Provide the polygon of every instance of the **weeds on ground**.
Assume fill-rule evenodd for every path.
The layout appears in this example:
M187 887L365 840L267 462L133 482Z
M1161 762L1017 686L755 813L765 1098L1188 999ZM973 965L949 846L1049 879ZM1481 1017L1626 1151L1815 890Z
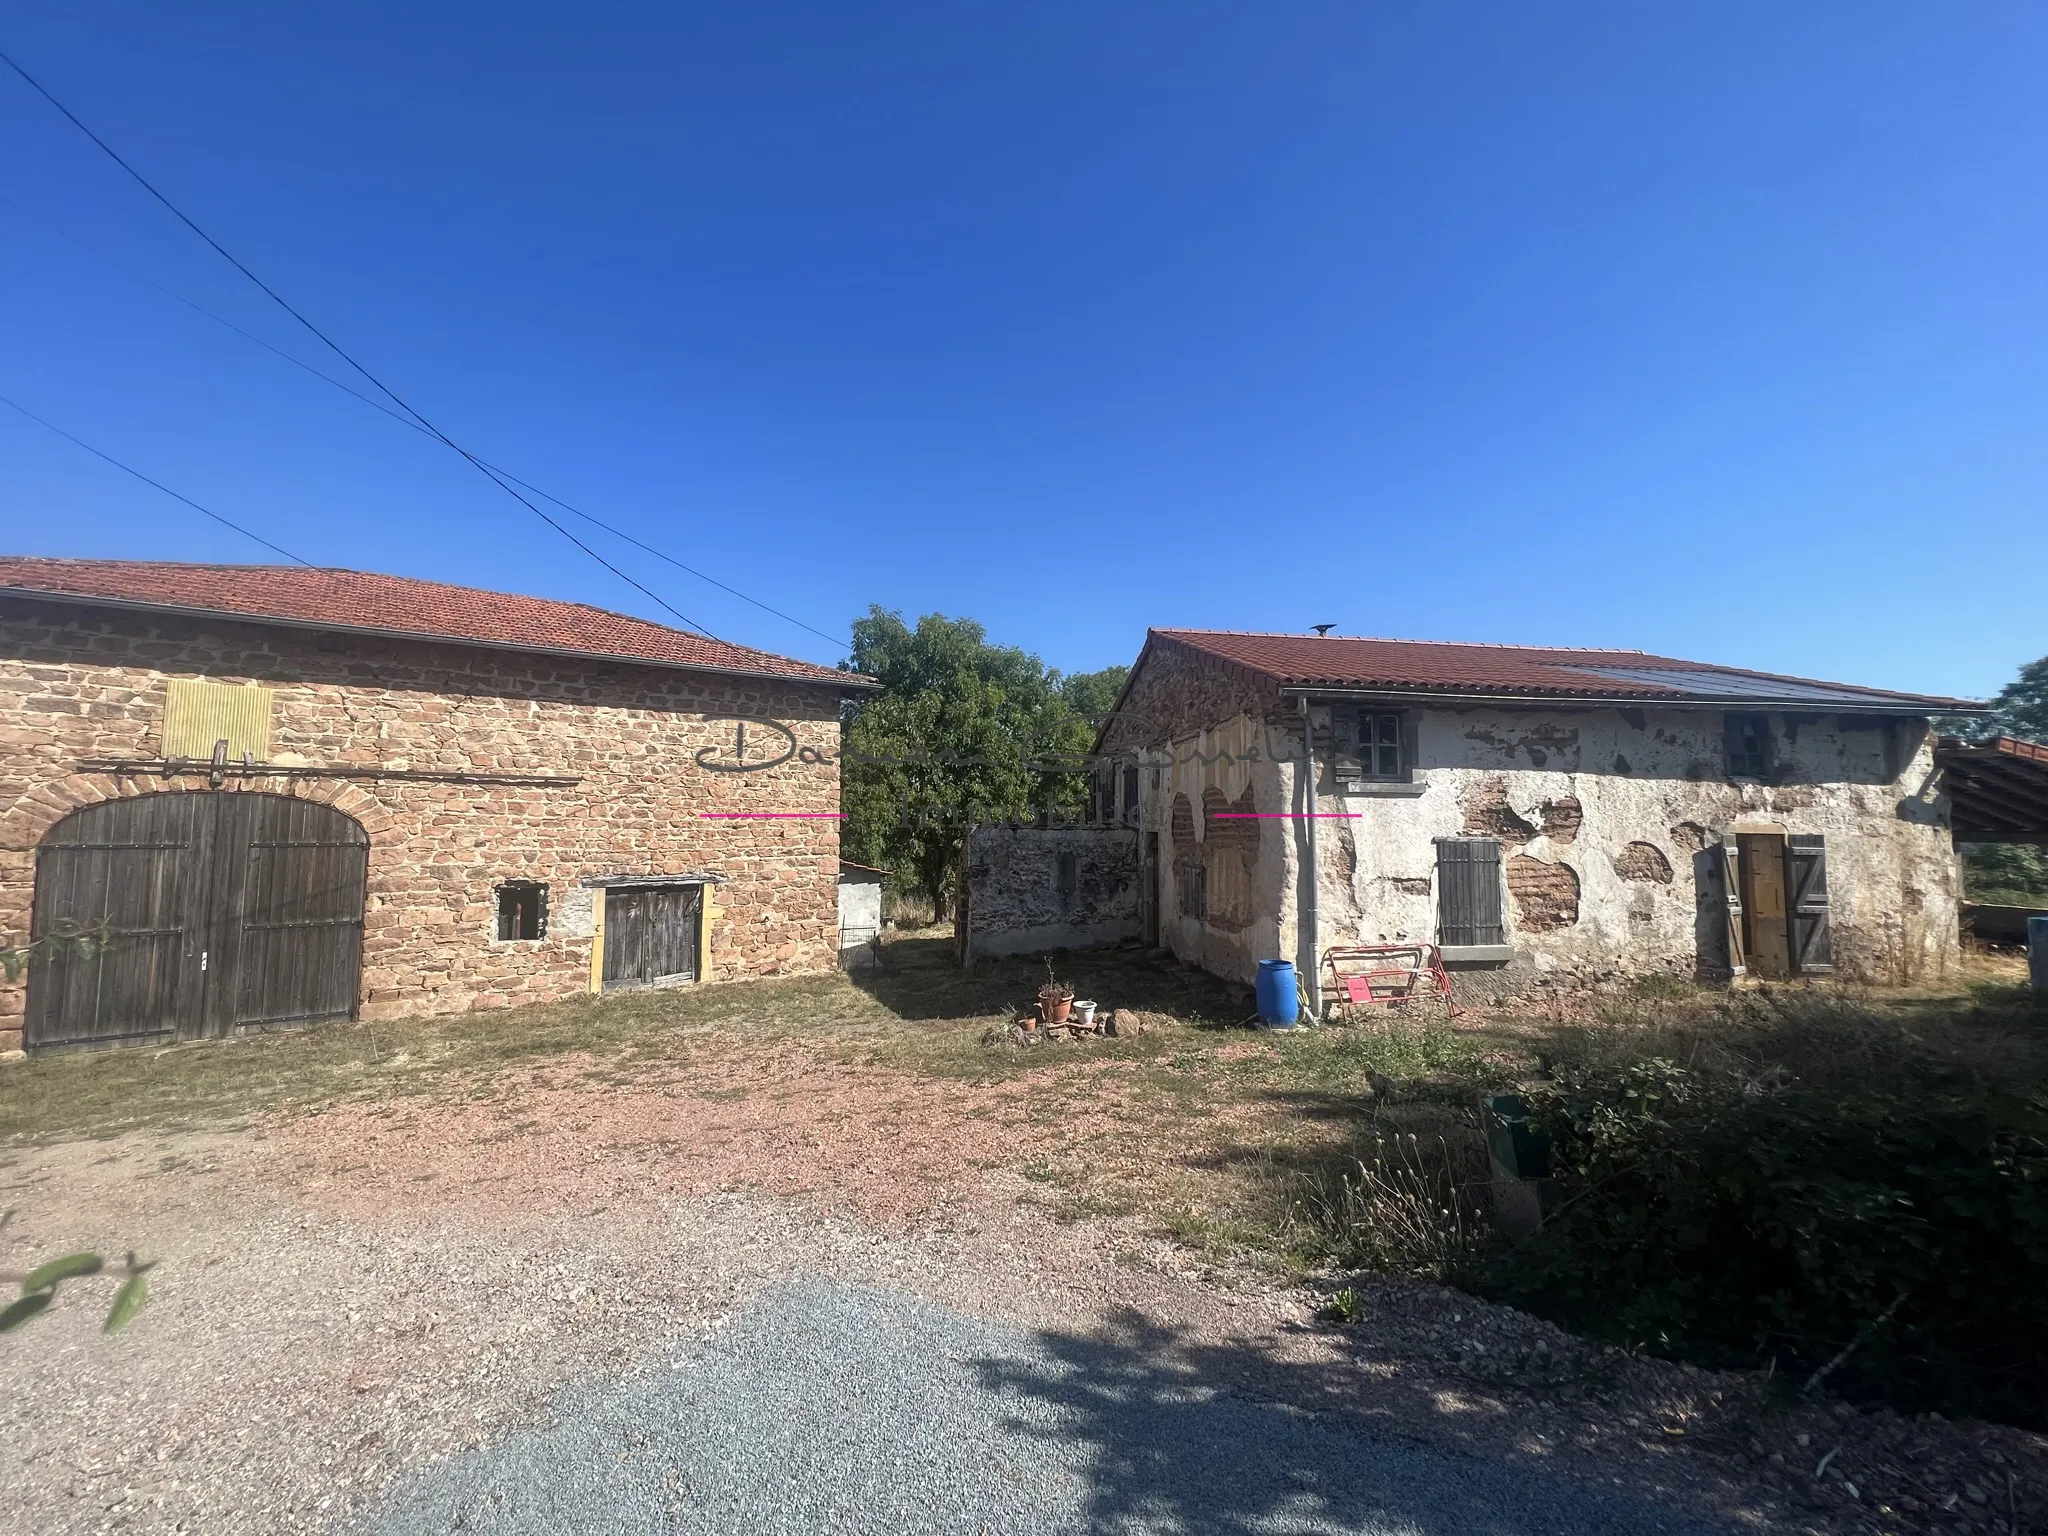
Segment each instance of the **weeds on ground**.
M1304 1258L1344 1269L1364 1269L1415 1276L1458 1286L1474 1282L1497 1246L1489 1220L1484 1152L1467 1139L1397 1134L1377 1140L1348 1167L1306 1175L1293 1217L1293 1248Z
M1318 1310L1318 1317L1324 1321L1340 1325L1353 1325L1362 1320L1365 1314L1365 1303L1359 1292L1354 1287L1344 1287L1333 1293L1327 1303Z

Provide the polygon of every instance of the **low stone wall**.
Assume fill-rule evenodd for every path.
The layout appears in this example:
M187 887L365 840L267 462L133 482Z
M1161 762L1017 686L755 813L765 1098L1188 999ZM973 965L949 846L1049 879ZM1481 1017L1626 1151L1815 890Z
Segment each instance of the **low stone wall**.
M1139 936L1137 832L1122 826L1046 827L999 825L974 828L967 842L961 913L967 957L1012 955L1110 945Z

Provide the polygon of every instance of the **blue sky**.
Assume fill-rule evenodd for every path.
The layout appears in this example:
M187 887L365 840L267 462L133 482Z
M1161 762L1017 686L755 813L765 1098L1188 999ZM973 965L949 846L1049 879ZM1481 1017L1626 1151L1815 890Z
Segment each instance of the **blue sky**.
M970 615L1068 671L1130 660L1150 624L1629 647L1879 685L1983 695L2048 648L2048 90L2048 11L2024 4L992 4L128 5L87 1L9 12L0 43L214 234L467 447L831 634L869 605ZM664 617L440 448L329 389L63 238L66 234L324 368L336 365L11 76L0 93L0 392L313 561L556 596ZM249 561L265 552L0 409L0 547L29 553ZM606 553L721 637L833 662L835 646L596 535Z

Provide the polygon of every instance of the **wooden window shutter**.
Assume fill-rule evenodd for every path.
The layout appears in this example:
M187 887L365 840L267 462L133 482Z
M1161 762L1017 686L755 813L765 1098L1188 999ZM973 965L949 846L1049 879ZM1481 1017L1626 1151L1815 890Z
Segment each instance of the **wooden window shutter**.
M1788 836L1785 854L1785 878L1791 954L1794 971L1802 975L1829 974L1833 972L1825 839L1820 835Z
M1720 845L1715 866L1718 871L1719 898L1722 908L1728 969L1733 976L1746 975L1745 915L1742 901L1738 845L1731 838Z
M1439 944L1446 947L1493 946L1506 944L1500 847L1495 838L1437 838Z
M163 756L168 759L211 760L219 742L227 742L227 761L239 764L245 757L259 762L268 760L271 748L272 689L266 687L231 685L200 680L174 679L168 683L165 710Z

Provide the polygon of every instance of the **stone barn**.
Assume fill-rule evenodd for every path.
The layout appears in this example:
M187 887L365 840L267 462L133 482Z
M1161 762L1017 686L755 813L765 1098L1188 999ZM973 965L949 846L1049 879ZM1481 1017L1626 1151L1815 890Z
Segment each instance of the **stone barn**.
M1153 630L1098 744L1097 806L1138 829L1139 920L1146 939L1223 976L1249 982L1262 958L1291 959L1311 977L1329 946L1414 941L1437 944L1465 987L1507 993L1541 976L1579 982L1662 973L1773 978L1838 974L1881 982L1938 979L1958 957L1958 874L1930 717L1977 711L1969 702L1777 676L1617 650L1571 650L1207 631Z
M42 1050L183 1040L325 1021L487 1009L562 996L831 969L839 962L838 746L841 697L874 686L863 678L585 606L342 570L0 557L0 944L19 960L0 992L0 1049Z

